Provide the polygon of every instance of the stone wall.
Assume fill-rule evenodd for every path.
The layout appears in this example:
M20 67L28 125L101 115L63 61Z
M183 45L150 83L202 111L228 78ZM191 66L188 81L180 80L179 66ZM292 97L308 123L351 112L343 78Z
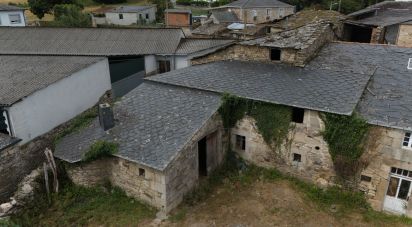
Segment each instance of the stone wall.
M242 158L259 166L268 167L275 167L281 171L318 184L322 186L326 186L334 183L335 177L332 160L328 150L327 144L320 134L324 127L323 123L319 116L319 113L315 111L305 110L304 123L292 123L292 129L289 134L287 140L281 146L280 150L274 149L275 145L269 146L264 140L257 128L255 120L250 117L246 117L238 122L232 130L232 137L231 139L232 147ZM246 136L246 150L240 150L236 148L236 135ZM301 155L301 162L293 161L294 154Z
M87 187L97 186L109 182L114 186L120 187L127 195L145 202L159 209L163 209L165 205L165 179L163 174L159 171L116 157L110 157L101 159L86 163L68 164L66 170L69 177L73 183ZM139 174L139 169L144 169L144 176Z
M217 139L216 148L214 152L212 150L208 150L207 156L208 174L212 172L224 159L227 142L227 137L225 134L221 118L219 114L215 114L193 137L190 142L169 166L166 170L166 189L167 197L166 195L167 205L166 210L167 212L173 209L183 200L184 196L196 186L199 180L198 151L197 153L198 145L198 141L207 136L213 133L217 133Z
M368 148L365 155L366 159L365 162L369 164L361 173L363 175L371 178L371 182L365 181L360 181L359 187L362 192L363 190L368 197L369 201L374 209L379 210L383 210L383 202L386 194L389 181L389 176L391 167L394 167L412 171L412 152L408 149L402 148L402 144L405 132L401 130L387 128L375 126L371 130L371 135L368 141ZM407 205L407 215L412 217L412 201L410 200Z
M384 35L385 28L381 27L375 27L377 28L373 28L372 31L371 39L370 43L375 44L379 44L383 43Z
M192 65L202 64L219 61L230 60L256 61L269 61L270 53L270 49L265 47L254 46L236 45L231 46L221 50L205 56L204 57L196 58L191 61Z
M398 38L397 41L397 45L402 46L408 47L412 47L412 25L410 24L403 24L405 25L400 25L399 30Z

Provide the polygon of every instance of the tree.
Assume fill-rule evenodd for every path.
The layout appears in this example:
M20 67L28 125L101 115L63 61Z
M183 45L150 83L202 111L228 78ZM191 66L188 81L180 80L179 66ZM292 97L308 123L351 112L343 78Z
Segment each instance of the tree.
M169 0L151 0L151 3L156 5L157 7L156 16L156 20L159 22L163 22L164 20L164 12L166 9L166 8L170 9L174 8L172 2ZM166 3L167 5L169 7L166 7Z
M105 4L114 4L123 3L127 2L127 0L92 0L95 2Z
M83 7L81 3L79 1L75 0L28 0L28 4L30 8L30 11L40 19L44 17L44 15L48 13L52 13L54 6L60 4L74 4L80 7Z
M55 20L50 24L54 26L67 27L90 27L92 23L91 24L91 19L90 15L87 14L82 12L82 8L76 5L70 4L59 4L61 5L56 5L53 9Z

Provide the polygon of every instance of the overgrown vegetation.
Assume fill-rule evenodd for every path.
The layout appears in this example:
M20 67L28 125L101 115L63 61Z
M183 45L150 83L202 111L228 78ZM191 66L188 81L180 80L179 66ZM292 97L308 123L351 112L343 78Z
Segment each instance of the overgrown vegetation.
M188 208L186 206L192 206L200 203L207 199L213 191L220 187L229 187L229 191L239 191L241 187L249 187L258 181L273 182L285 181L304 196L304 198L315 203L321 209L337 217L343 217L353 213L360 213L366 221L380 225L402 223L400 224L412 225L412 219L402 216L391 215L372 210L365 197L361 192L356 192L337 187L321 188L311 183L306 182L292 176L283 174L275 169L269 169L246 164L240 159L235 156L234 152L229 152L222 167L218 169L207 179L199 184L200 185L185 198L185 204L181 209L186 210L183 212L177 211L177 220L182 220ZM332 206L336 209L331 210Z
M100 141L96 141L84 155L83 159L82 157L82 162L88 162L99 159L99 158L104 157L109 157L118 152L118 144L110 142L104 141L98 140Z
M328 143L329 151L333 160L336 173L342 178L347 179L354 176L358 171L361 164L360 159L364 151L364 142L368 132L369 126L365 120L354 114L350 116L346 116L326 113L322 116L325 123L325 129L322 133L324 140Z
M287 137L290 128L292 115L292 110L290 107L279 105L250 100L239 97L227 93L222 96L222 103L219 112L222 117L224 127L227 129L234 127L236 123L246 115L253 117L256 121L256 124L259 131L268 145L275 145L274 149L278 149L282 143Z
M82 12L83 8L73 4L60 4L55 6L54 6L53 10L55 18L55 20L49 23L51 24L48 24L52 26L65 27L91 27L92 24L90 15L87 14Z
M151 219L155 217L156 210L129 197L121 190L115 187L84 188L84 187L69 184L64 186L61 192L53 195L51 206L48 205L47 200L40 203L36 203L36 207L32 207L18 216L12 217L11 222L23 226L135 226L144 219Z

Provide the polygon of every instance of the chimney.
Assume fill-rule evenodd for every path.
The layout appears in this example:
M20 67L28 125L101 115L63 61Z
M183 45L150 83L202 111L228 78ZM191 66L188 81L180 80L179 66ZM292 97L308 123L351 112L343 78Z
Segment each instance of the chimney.
M114 127L114 116L113 111L111 107L108 103L102 103L104 104L99 104L99 118L100 126L106 131Z

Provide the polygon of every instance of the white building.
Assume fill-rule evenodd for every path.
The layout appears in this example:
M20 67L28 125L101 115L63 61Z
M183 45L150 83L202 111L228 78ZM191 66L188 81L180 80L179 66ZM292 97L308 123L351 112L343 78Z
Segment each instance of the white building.
M0 26L26 26L26 20L24 14L24 9L22 8L10 5L0 4Z
M89 57L67 56L63 57L49 56L31 56L1 55L0 60L0 111L0 137L7 141L7 138L20 138L23 144L49 131L63 123L68 121L96 104L102 95L106 92L111 89L108 60L103 57Z
M156 5L150 5L148 6L120 6L116 8L103 8L94 12L93 15L93 23L96 25L102 24L113 25L117 25L126 26L136 24L145 24L152 23L156 21Z

